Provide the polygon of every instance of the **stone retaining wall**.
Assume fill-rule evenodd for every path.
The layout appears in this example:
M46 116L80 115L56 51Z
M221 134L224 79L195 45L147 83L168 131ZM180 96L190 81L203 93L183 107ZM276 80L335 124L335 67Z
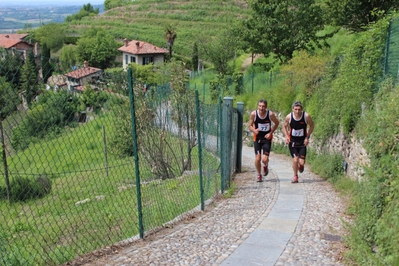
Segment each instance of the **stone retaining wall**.
M331 154L336 153L341 154L343 157L342 167L346 170L346 173L351 179L361 181L364 173L363 166L370 166L370 160L366 150L362 147L362 141L358 139L352 133L348 138L342 132L334 136L333 136L324 143L319 142L312 138L310 142L309 147L316 150L317 154L318 153L326 152ZM283 144L285 143L285 139L283 134L281 128L283 122L281 120L279 128L274 134L273 141L277 143ZM247 140L250 141L252 140L252 132L247 131L248 135ZM244 130L247 130L247 124L244 125Z

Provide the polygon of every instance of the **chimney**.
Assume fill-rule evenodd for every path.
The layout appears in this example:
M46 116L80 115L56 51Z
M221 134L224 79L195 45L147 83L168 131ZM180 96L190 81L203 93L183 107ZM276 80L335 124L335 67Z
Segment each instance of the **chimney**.
M128 45L128 39L126 38L123 40L124 42L125 47L129 46Z
M88 62L86 61L84 61L84 67L87 68L88 66Z
M137 40L136 45L137 49L139 49L140 42L138 41Z
M41 54L40 47L39 43L37 41L34 45L34 55L36 56L40 54Z
M5 35L5 38L9 38L9 35Z

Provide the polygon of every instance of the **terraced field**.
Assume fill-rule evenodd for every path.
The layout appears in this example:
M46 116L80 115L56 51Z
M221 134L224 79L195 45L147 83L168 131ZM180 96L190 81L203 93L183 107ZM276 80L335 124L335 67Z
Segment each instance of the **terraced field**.
M224 30L230 27L234 27L235 23L243 19L248 16L249 10L245 1L240 0L236 1L231 0L225 1L150 1L140 0L126 6L111 9L96 17L88 17L79 22L75 22L70 25L71 32L78 34L91 27L99 26L107 29L112 35L121 40L125 38L143 40L154 44L161 47L166 47L166 42L164 38L164 30L167 25L171 25L175 29L177 36L174 45L174 52L183 56L191 56L193 43L198 38L209 38L213 36L217 36Z

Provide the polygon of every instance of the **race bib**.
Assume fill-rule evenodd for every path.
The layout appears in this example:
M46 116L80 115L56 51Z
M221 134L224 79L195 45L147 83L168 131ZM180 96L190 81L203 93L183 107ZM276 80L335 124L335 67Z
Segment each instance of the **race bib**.
M292 129L291 136L298 137L303 137L304 135L304 129L300 129L298 130Z
M263 132L271 131L270 130L270 123L259 123L258 125L258 129Z

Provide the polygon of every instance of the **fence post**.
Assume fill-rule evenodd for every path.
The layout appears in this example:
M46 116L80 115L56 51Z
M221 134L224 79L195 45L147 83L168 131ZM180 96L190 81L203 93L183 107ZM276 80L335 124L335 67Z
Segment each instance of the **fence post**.
M204 210L204 195L203 180L202 161L202 152L201 133L201 128L200 109L199 94L197 90L195 91L196 103L196 112L197 130L198 150L199 170L200 189L201 209L203 212Z
M243 119L244 107L244 103L242 102L237 102L238 119L237 132L237 144L236 146L237 150L236 167L236 171L240 173L242 170L242 144L243 124Z
M223 103L222 118L222 127L220 136L221 140L221 156L220 154L221 162L221 192L223 193L226 188L230 186L230 174L231 175L230 171L232 142L232 138L231 134L232 130L233 105L233 97L224 97ZM226 182L229 182L227 185Z
M106 133L105 131L105 127L103 124L102 128L103 140L103 148L105 163L106 176L108 177L109 175L108 158L107 153Z
M142 211L141 192L139 166L139 159L137 146L136 123L135 112L135 108L133 88L133 83L132 70L130 67L128 70L128 74L129 96L130 100L131 122L132 126L133 148L135 165L136 185L138 210L138 214L139 232L140 238L144 238L144 233L143 218Z
M273 73L274 72L270 71L270 80L269 78L270 82L270 88L272 88L272 84L273 80L272 82L273 77Z
M252 78L252 82L251 80L252 84L252 95L254 91L254 74L253 72L251 76Z
M7 197L7 199L10 203L11 197L11 191L8 173L8 167L6 155L6 148L4 138L3 128L2 125L2 121L0 121L0 135L2 147L2 156L4 168L4 173L6 185Z
M205 104L205 83L203 83L203 101Z

